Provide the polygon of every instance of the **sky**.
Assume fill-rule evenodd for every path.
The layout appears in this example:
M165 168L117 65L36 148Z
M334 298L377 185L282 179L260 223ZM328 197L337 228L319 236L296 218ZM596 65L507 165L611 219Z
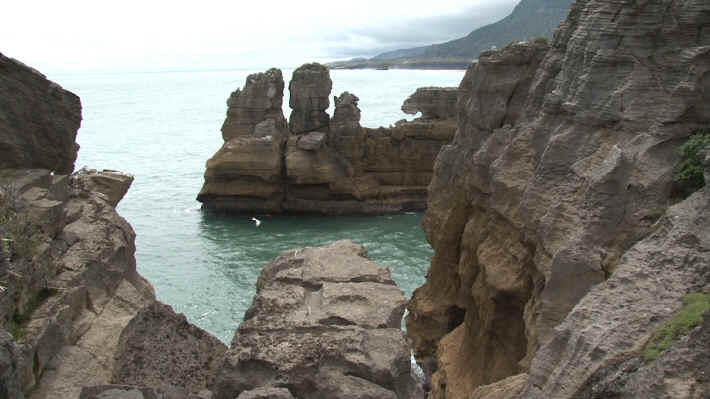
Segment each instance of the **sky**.
M112 2L93 0L40 1L36 0L10 1L2 5L3 20L0 24L0 52L42 71L62 72L83 71L142 71L220 69L288 68L314 61L325 62L362 56L370 57L385 51L437 43L464 36L476 28L497 21L509 13L519 0L368 0L346 1L282 0L236 1L201 0L197 1L127 0Z

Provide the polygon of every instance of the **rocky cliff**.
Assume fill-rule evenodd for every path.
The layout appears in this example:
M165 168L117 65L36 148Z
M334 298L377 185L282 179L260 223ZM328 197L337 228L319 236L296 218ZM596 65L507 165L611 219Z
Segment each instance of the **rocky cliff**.
M229 109L223 128L224 146L207 162L204 185L197 198L206 209L229 212L241 212L349 214L373 214L424 209L426 202L426 188L431 178L434 160L441 147L450 140L455 130L455 122L449 105L455 103L458 91L454 89L428 88L415 94L405 102L404 109L413 114L421 111L423 117L411 122L398 122L394 127L371 129L360 126L359 99L348 91L334 98L335 110L332 119L326 113L332 83L327 68L318 64L307 64L295 70L289 86L291 113L288 128L280 110L284 85L281 72L273 69L264 73L249 76L243 89L235 91L228 102ZM225 129L233 130L233 126L239 126L239 134L225 133Z
M0 159L0 168L37 168L48 169L57 173L66 174L73 172L78 146L74 140L81 121L81 104L77 96L46 79L44 75L16 60L4 56L0 52L0 119L0 151L3 155Z
M147 385L174 398L186 398L207 388L212 381L203 374L212 375L227 347L176 314L168 307L157 303L152 286L136 271L134 233L130 225L114 209L133 182L133 177L119 172L82 169L72 174L77 147L74 142L81 117L80 99L26 66L0 55L0 90L3 94L0 115L0 238L0 326L11 333L1 332L2 348L0 355L0 396L10 398L77 398L84 387L105 385L109 383ZM154 339L159 326L171 327L160 339L171 342L170 351L154 352L159 345L141 345ZM212 360L182 355L180 347L196 348ZM168 371L157 366L161 362L170 365ZM140 357L150 354L152 363Z
M577 0L550 47L540 41L514 44L500 51L482 53L478 63L472 64L461 84L457 110L459 126L452 144L444 147L437 158L423 226L435 252L425 285L416 291L408 307L407 328L417 358L431 380L432 398L532 398L605 397L598 392L611 392L621 386L618 397L634 397L642 377L610 382L620 362L637 357L660 323L679 309L685 294L710 290L706 223L709 193L702 191L672 206L673 169L679 160L678 148L688 137L706 128L710 119L708 80L710 72L710 4L704 1L671 2L667 1ZM701 371L672 374L679 361L673 366L648 366L646 381L662 375L668 397L701 397L707 393ZM702 355L690 368L702 368Z

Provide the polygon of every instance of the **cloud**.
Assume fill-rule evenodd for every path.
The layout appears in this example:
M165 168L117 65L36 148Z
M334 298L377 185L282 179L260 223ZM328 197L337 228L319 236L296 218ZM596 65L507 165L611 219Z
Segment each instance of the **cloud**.
M386 51L416 47L440 43L459 38L478 28L500 20L511 12L518 0L506 0L493 3L486 3L464 9L457 14L394 20L387 25L375 25L342 31L328 44L327 49L328 54L333 57L373 56Z
M430 44L463 36L478 26L492 22L508 13L516 0L361 0L357 4L345 2L324 3L320 0L272 0L268 2L236 2L232 0L203 0L199 2L176 0L125 0L119 4L84 0L67 0L47 3L41 13L36 13L34 2L10 1L4 9L3 22L0 26L0 52L20 60L42 71L141 70L286 67L316 60L331 60L340 57L371 56L384 51Z

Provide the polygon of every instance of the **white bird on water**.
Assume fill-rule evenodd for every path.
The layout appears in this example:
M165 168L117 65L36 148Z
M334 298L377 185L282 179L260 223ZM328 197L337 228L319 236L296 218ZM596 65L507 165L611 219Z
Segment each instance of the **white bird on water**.
M261 223L262 222L258 219L254 217L253 216L251 220L254 221L256 227L259 227Z

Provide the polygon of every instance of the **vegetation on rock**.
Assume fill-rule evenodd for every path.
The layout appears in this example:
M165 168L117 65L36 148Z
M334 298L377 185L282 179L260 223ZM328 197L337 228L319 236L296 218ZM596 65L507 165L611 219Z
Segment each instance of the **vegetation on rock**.
M674 184L675 182L674 193L678 196L685 197L705 186L704 171L704 155L703 150L710 147L710 131L706 131L691 136L679 149L681 160L677 166L674 175Z
M692 293L683 298L684 306L674 317L664 322L644 349L643 356L644 361L648 363L654 361L680 337L687 334L701 322L702 316L710 307L710 293Z

